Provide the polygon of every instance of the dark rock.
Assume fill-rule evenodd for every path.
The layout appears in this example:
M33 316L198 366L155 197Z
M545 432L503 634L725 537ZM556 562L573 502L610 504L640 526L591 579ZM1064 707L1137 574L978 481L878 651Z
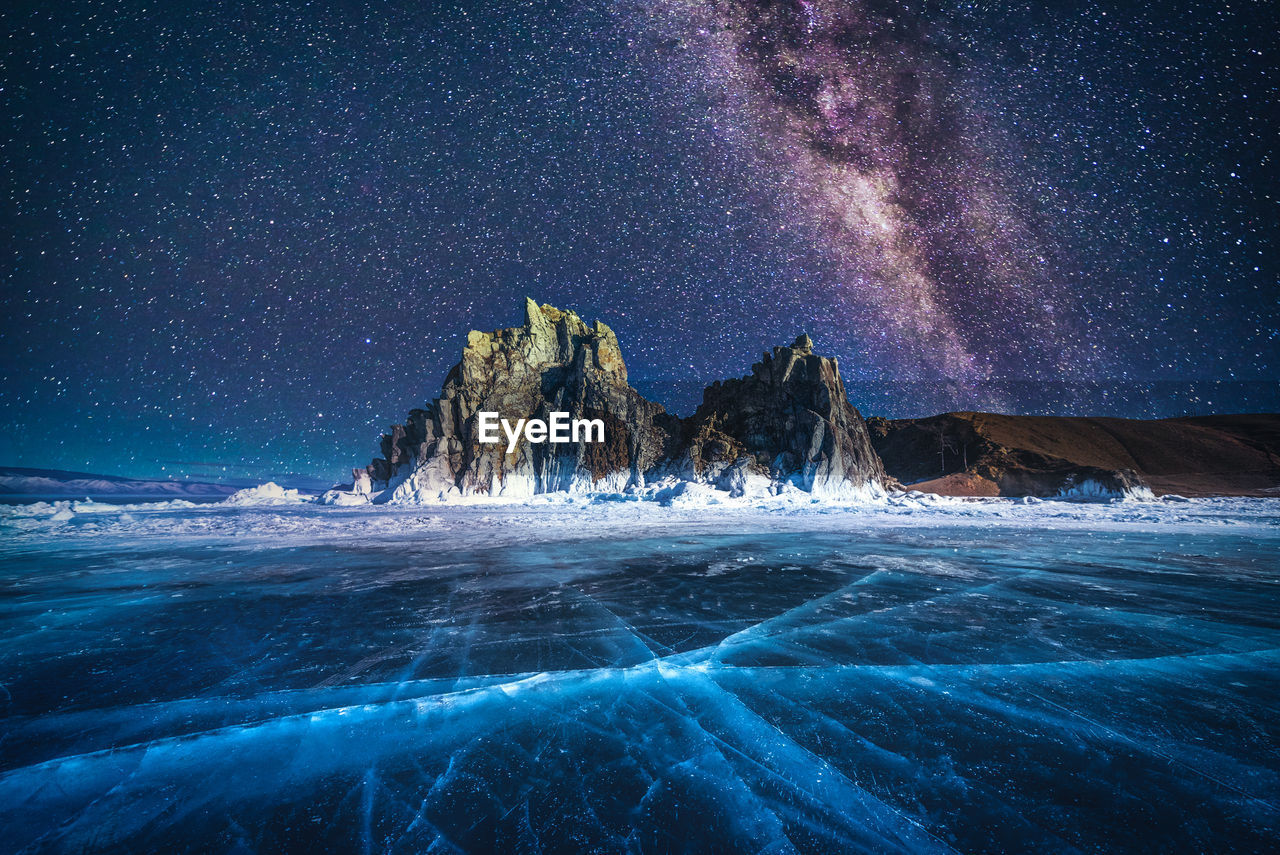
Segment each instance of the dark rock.
M803 334L789 347L776 347L744 377L716 383L704 391L703 402L691 419L689 456L696 462L705 462L709 454L716 460L733 455L747 458L749 467L768 474L774 481L791 483L808 492L822 494L843 494L863 490L869 483L882 484L885 470L872 447L865 422L849 401L835 359L814 355L812 339Z

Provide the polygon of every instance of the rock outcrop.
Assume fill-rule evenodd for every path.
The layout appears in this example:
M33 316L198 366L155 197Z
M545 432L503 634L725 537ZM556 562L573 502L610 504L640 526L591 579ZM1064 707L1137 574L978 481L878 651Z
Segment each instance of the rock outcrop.
M411 411L405 425L394 425L381 442L382 457L354 473L354 492L382 501L420 501L458 495L521 497L550 492L620 491L643 482L644 473L669 453L678 430L662 406L646 400L630 386L616 334L600 321L589 327L575 314L527 300L524 326L487 333L471 331L460 362L450 371L439 398L424 408ZM552 412L567 412L574 418L603 420L605 442L533 443L521 438L509 454L506 441L482 443L479 436L478 413L497 412L514 424L519 419L548 419Z
M815 355L810 337L802 334L790 347L776 347L753 366L750 376L715 383L704 391L703 400L686 429L688 458L696 473L709 472L719 480L727 467L735 467L734 481L748 474L758 474L818 495L850 495L867 492L868 485L880 485L884 479L884 468L872 447L863 417L849 402L835 359Z
M604 324L587 325L576 314L528 301L524 326L489 333L471 332L459 363L450 372L439 397L381 438L381 457L355 472L351 490L326 493L327 502L419 502L459 496L525 497L545 492L633 492L660 480L703 482L737 495L753 490L798 489L818 494L854 497L878 492L884 475L861 416L848 402L835 360L815 355L807 335L790 347L777 347L746 377L715 384L705 391L703 403L690 419L678 419L631 388L616 335ZM604 423L604 442L533 443L522 437L509 452L506 441L481 443L479 413L494 412L513 423L519 419L549 420L552 412L567 412L572 419L598 419Z

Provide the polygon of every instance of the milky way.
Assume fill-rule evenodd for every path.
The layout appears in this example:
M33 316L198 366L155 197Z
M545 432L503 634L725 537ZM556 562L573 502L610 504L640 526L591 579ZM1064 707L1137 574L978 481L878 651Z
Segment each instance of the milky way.
M697 56L710 75L698 83L724 89L724 118L738 143L765 149L768 178L781 196L790 197L789 224L806 232L838 267L831 310L850 314L864 342L913 355L899 361L906 375L949 377L971 388L997 383L1012 357L1022 366L1086 369L1071 326L1054 322L1063 298L1048 261L1049 248L1004 180L1013 161L1007 140L982 112L983 93L968 81L953 48L920 14L900 5L815 0L796 3L686 3L650 7L644 20Z
M1276 73L1266 9L1179 0L1131 8L1093 3L712 2L708 0L272 3L71 0L0 9L0 198L5 206L0 335L0 463L139 475L334 477L370 455L385 424L435 395L468 330L518 324L525 295L607 322L618 332L635 386L677 412L689 412L710 380L744 374L761 351L807 331L839 364L854 403L867 413L905 417L958 409L1152 416L1278 408Z

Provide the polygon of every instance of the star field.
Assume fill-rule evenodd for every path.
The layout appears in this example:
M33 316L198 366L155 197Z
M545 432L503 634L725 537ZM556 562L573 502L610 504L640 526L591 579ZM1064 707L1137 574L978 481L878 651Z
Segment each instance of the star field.
M1143 416L1278 409L1276 74L1266 7L1241 4L1069 4L668 2L511 4L73 2L2 10L4 261L0 339L0 463L144 476L333 478L370 455L382 427L435 395L468 330L518 324L525 294L606 321L618 332L635 386L683 414L709 380L745 373L760 351L805 331L839 361L853 400L865 413L905 416L960 409Z

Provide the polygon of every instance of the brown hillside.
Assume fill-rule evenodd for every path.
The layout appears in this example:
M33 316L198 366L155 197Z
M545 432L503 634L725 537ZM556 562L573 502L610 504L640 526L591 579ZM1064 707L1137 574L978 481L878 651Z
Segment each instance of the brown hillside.
M1132 471L1156 492L1189 495L1276 495L1280 484L1280 414L1247 414L1152 420L1087 417L1014 416L988 413L961 412L910 420L871 420L873 442L889 474L904 483L926 487L934 480L961 473L975 476L982 492L989 492L994 484L1002 495L1041 494L1073 470L1080 477L1093 477L1094 470L1110 472ZM938 483L939 491L953 493L967 482L963 478Z

